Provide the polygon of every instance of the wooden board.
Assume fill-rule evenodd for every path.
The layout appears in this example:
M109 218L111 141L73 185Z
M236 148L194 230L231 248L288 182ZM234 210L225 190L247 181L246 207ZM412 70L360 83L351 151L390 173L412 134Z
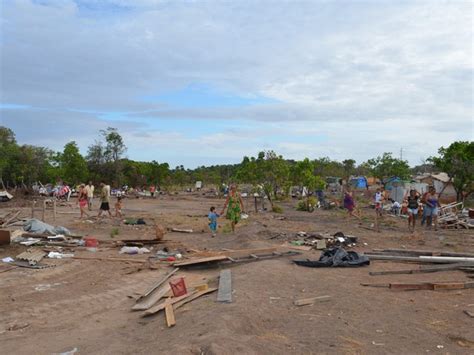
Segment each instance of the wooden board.
M220 272L219 283L218 293L217 297L217 301L220 302L228 303L232 303L232 291L231 270L229 269L225 269Z
M466 310L464 310L464 313L469 316L469 317L474 318L474 312Z
M465 283L463 282L450 282L448 283L435 283L433 284L434 290L447 290L464 289L465 287Z
M147 296L153 292L154 290L158 288L165 282L174 274L180 269L178 268L176 268L167 274L160 280L155 284L148 290L137 299L139 300Z
M132 308L133 311L142 311L150 309L153 306L162 298L166 296L171 293L171 289L169 284L165 284L160 288L151 293L150 295L135 304Z
M203 258L193 259L181 262L175 263L173 263L173 266L178 267L194 265L211 262L215 262L223 260L227 260L227 256L222 255L220 256L215 256Z
M301 306L313 304L317 302L325 302L330 300L330 296L317 296L319 297L314 297L310 298L295 300L294 303L295 306Z
M143 316L148 316L157 313L165 308L167 304L172 304L172 305L182 300L195 294L196 292L195 290L194 292L188 293L182 296L178 297L170 298L159 304L147 310L143 313Z
M207 290L201 291L198 292L174 304L174 308L177 309L190 302L206 294L208 294L216 291L218 289L216 288L208 288Z
M177 324L176 323L174 312L173 309L173 305L169 303L170 304L166 304L165 308L165 312L166 322L168 327L171 327Z

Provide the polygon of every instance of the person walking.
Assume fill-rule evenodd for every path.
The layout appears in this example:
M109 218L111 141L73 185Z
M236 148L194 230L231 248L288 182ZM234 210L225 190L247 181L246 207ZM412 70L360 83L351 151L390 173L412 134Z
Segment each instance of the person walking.
M427 224L427 228L430 229L433 223L436 231L437 231L438 227L438 220L437 218L438 214L439 200L434 186L430 186L427 194L425 203L426 215L428 219L431 218L431 222Z
M220 215L223 215L226 208L227 208L227 212L226 217L230 220L231 224L232 232L236 231L235 230L235 225L240 221L241 215L244 209L243 202L241 196L237 191L237 186L234 184L232 184L228 195L223 208Z
M90 212L92 209L92 205L94 193L94 184L93 186L92 181L89 181L87 185L86 184L85 189L87 196L88 208Z
M78 198L78 202L80 209L80 219L81 219L85 216L89 217L89 215L86 211L86 209L88 202L88 197L86 188L84 184L81 184L79 189Z
M101 190L100 197L101 203L98 215L98 217L102 217L101 216L104 211L108 211L109 217L113 218L110 209L110 186L105 184L105 182L101 182L100 184Z
M409 218L408 219L408 227L411 232L415 231L416 220L419 212L419 197L420 197L418 193L415 189L410 189L409 194L406 198L407 204L407 209Z

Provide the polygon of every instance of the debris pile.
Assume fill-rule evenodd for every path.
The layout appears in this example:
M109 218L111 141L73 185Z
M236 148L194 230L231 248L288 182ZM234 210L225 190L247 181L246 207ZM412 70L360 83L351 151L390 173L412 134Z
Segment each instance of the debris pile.
M358 237L351 235L346 235L342 232L336 232L335 234L331 235L327 233L309 233L301 231L292 236L288 236L284 233L280 233L276 235L271 237L270 239L284 239L288 240L289 244L293 246L308 246L312 249L323 250L327 248L336 247L341 247L350 248L356 246L358 241Z
M440 214L438 218L438 221L441 228L450 229L457 229L462 228L467 229L474 228L474 210L468 209L463 209L463 203L461 202L457 203L456 202L440 207Z

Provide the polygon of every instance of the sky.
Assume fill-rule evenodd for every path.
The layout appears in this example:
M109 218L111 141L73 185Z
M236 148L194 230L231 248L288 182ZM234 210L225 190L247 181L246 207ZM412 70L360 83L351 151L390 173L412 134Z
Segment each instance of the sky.
M353 158L359 163L391 151L414 165L456 140L474 140L473 116L473 1L331 1L235 0L231 1L95 0L0 0L0 124L14 130L19 143L38 145L60 151L68 141L76 141L82 153L99 138L99 130L114 126L124 138L129 159L154 160L187 167L240 162L243 156L256 156L259 151L272 149L290 159L329 157L338 160Z

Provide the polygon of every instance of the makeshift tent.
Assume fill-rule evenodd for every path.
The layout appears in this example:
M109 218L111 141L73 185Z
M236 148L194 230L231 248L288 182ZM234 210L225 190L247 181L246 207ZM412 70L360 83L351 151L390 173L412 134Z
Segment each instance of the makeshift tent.
M359 176L357 177L351 177L349 181L350 186L354 188L364 188L364 189L368 187L368 182L365 176Z
M393 186L400 186L402 185L402 181L401 178L395 176L388 178L383 180L383 182L385 190L389 190L388 191L392 190Z

